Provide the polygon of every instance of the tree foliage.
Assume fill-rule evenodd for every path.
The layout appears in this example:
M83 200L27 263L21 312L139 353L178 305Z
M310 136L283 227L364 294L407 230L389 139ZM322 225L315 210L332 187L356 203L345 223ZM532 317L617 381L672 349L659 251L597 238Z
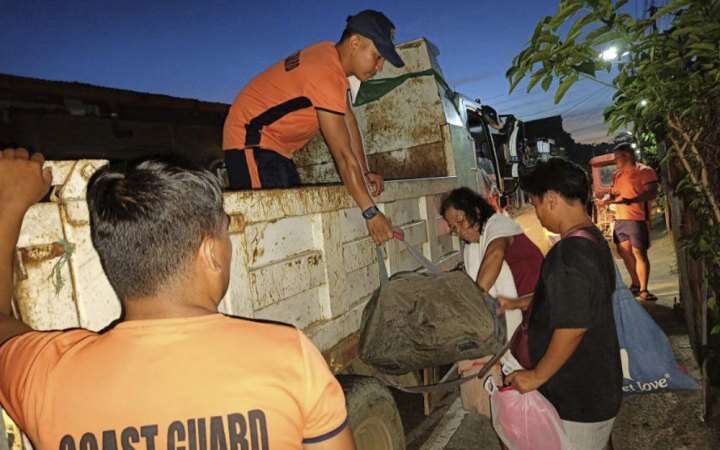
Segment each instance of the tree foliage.
M705 261L712 286L717 293L720 286L720 0L670 0L666 6L652 12L649 18L637 19L625 12L628 0L560 0L557 14L540 19L526 48L513 59L512 65L506 74L512 92L523 79L528 79L528 92L538 86L547 91L556 82L555 103L559 102L580 78L589 78L601 82L595 77L601 70L614 74L612 84L616 91L612 103L604 112L611 132L621 127L632 129L640 142L649 136L658 143L659 157L664 165L679 167L684 177L671 188L682 197L686 208L693 212L700 226L698 231L687 237L684 243L692 257ZM618 57L615 61L603 61L598 54L611 45L617 49ZM659 30L659 21L671 23L669 27Z

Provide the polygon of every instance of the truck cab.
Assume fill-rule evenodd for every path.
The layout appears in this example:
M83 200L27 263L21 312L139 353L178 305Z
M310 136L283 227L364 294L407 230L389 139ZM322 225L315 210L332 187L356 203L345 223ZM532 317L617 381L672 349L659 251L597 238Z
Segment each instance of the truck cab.
M591 168L592 188L592 199L599 199L610 193L612 187L614 174L616 170L615 158L613 153L593 157L589 162ZM614 221L615 208L614 205L600 205L595 201L593 201L592 217L594 222L607 238L612 237L612 225Z

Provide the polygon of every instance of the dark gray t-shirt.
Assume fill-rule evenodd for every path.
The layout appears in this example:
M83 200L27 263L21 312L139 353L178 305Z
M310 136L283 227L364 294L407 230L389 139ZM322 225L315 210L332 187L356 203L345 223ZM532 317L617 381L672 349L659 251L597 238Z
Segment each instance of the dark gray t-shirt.
M597 238L593 240L578 236L566 237L556 244L547 255L542 267L541 277L536 287L529 327L529 348L532 361L535 366L541 360L549 345L555 328L583 328L587 330L576 350L554 376L547 381L539 390L556 408L562 419L579 422L599 422L615 417L619 411L622 395L622 377L620 356L612 305L612 294L614 290L614 263L606 241L595 227L584 228Z

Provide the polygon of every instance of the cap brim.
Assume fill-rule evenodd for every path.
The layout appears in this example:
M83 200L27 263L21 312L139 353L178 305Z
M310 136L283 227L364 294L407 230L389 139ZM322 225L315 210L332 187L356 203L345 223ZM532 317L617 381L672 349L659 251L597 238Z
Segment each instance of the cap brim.
M399 54L397 52L394 45L391 43L388 44L375 42L375 45L382 57L384 58L394 66L398 68L403 67L405 65Z

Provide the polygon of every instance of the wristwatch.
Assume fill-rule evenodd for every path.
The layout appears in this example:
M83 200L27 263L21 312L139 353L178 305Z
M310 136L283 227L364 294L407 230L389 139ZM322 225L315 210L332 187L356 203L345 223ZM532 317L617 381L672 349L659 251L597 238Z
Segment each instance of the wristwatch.
M373 218L380 213L380 210L374 205L361 212L364 219L369 220Z

